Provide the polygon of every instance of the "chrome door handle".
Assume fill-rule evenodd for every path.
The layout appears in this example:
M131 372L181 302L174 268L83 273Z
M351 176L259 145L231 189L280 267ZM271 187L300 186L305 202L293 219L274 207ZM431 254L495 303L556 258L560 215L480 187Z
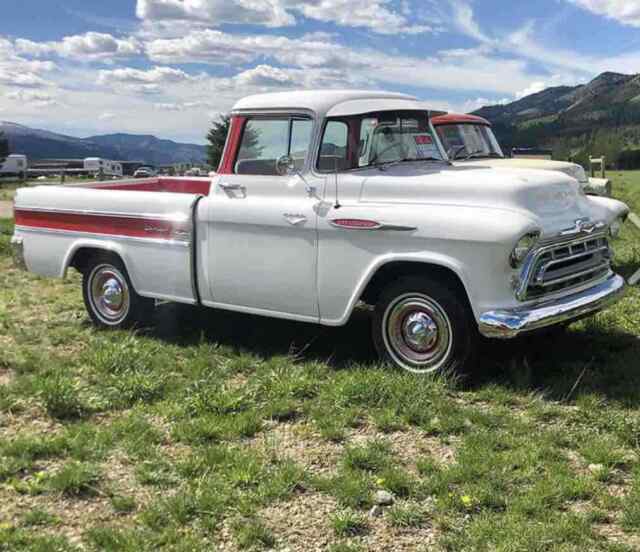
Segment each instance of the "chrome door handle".
M241 191L239 190L245 191L246 187L240 184L219 183L219 187L225 191Z
M294 214L286 213L283 215L289 224L296 226L297 225L299 225L304 223L307 221L307 217L301 214Z

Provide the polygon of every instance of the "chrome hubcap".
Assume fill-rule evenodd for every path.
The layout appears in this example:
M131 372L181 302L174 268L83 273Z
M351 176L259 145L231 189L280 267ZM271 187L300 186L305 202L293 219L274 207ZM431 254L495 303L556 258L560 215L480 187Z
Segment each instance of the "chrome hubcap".
M402 327L402 337L413 350L420 352L424 352L430 350L436 345L438 338L438 326L427 312L416 312L406 317Z
M95 312L106 324L117 324L125 318L128 312L130 304L129 292L127 284L123 274L113 266L107 265L102 265L95 268L92 273L90 280L90 299Z
M383 335L386 347L395 362L404 368L412 372L423 373L435 372L444 366L449 359L452 348L452 330L450 321L447 315L437 302L425 295L412 293L398 298L388 306L383 318L384 330Z
M122 307L123 297L123 292L122 287L118 281L114 278L111 278L105 282L102 289L102 299L103 305L113 311L117 311Z

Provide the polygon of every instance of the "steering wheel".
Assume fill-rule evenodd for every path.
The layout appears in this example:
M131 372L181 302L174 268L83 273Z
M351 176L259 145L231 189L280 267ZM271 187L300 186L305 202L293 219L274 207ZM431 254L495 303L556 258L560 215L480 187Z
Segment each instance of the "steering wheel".
M385 153L395 148L400 148L401 158L406 157L406 150L403 144L399 142L394 142L394 143L377 152L370 161L369 164L371 165L381 156Z
M459 154L464 150L466 149L466 145L457 145L450 147L447 151L447 155L450 159L455 160L457 159Z

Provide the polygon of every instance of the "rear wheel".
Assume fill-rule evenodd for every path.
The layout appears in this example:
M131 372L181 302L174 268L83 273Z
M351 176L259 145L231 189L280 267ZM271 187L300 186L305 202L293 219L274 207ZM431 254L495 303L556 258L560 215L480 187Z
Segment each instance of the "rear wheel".
M147 322L153 309L154 304L153 300L139 296L132 285L123 263L117 256L105 254L92 257L84 268L82 282L84 303L88 313L94 324L99 327L116 329L127 328Z
M376 306L373 321L373 339L380 358L410 372L418 374L445 373L464 373L470 369L477 345L477 329L468 307L459 292L438 279L425 277L406 277L388 286L383 292Z

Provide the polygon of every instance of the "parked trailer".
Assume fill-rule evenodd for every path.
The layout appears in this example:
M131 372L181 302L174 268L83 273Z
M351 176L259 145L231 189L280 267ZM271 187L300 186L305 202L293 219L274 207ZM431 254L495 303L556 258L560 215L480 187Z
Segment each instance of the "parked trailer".
M101 174L104 176L112 176L123 177L123 168L121 163L115 161L94 157L89 157L84 160L84 170L91 174L97 175Z
M27 155L13 154L7 157L5 161L0 167L0 176L20 176L26 173L28 166Z

